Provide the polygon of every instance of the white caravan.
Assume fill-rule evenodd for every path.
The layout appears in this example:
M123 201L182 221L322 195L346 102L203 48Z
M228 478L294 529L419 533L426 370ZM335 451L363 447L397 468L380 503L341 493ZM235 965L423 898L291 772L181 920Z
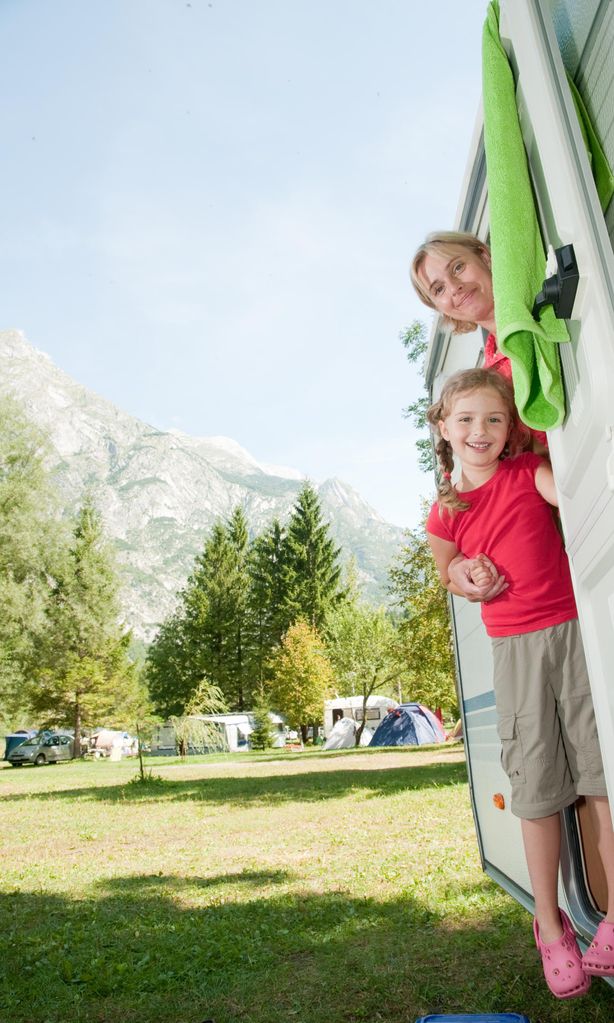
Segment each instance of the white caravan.
M220 737L220 748L232 752L247 752L250 748L249 738L257 720L252 712L238 713L199 715L192 715L195 719L213 723L217 726ZM177 749L175 730L170 721L156 727L152 736L151 751L152 755L175 756ZM285 744L285 723L279 715L269 712L273 737L273 748L283 748ZM190 746L189 753L195 752Z
M521 126L526 146L545 246L574 245L581 280L568 327L571 343L560 345L568 411L563 426L548 435L589 668L610 799L614 807L614 253L614 200L602 214L566 77L566 70L577 84L610 164L614 168L614 4L604 0L501 0L500 35L514 71ZM490 645L480 619L479 606L451 597L463 723L476 828L484 870L530 910L532 898L518 821L509 811L509 784L500 764L496 728ZM560 896L582 938L590 939L604 907L604 881L582 801L565 814ZM427 382L434 398L449 373L481 363L484 338L480 332L451 338L439 320L434 326L427 361ZM481 118L477 126L455 227L488 238L488 201Z
M324 704L324 738L328 739L335 724L343 717L350 718L358 724L362 723L364 696L346 696L326 700ZM367 726L373 733L389 709L397 707L398 703L394 699L380 695L374 694L367 698L366 728Z

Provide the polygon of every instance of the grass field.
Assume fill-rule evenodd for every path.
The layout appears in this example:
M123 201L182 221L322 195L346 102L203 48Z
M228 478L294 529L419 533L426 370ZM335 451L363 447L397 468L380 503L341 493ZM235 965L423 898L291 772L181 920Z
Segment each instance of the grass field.
M133 761L67 764L49 768L0 769L0 841L2 848L0 939L0 1020L5 1023L229 1023L358 1023L364 1021L411 1023L424 1012L525 1012L533 1023L610 1023L614 1018L614 991L598 980L586 998L559 1003L547 993L531 936L530 916L482 875L476 846L461 748L229 756L147 763L161 779L144 786L132 783L138 767Z

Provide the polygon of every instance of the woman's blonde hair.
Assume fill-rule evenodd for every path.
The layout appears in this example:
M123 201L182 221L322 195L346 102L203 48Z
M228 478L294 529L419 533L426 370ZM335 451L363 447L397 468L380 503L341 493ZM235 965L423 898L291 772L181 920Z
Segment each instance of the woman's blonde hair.
M446 508L451 511L466 510L470 505L461 498L451 480L454 463L453 451L450 442L444 439L439 432L438 424L450 414L455 400L461 395L488 388L494 390L502 398L510 418L510 431L506 446L500 457L514 456L529 447L531 440L530 432L519 419L516 407L511 383L494 369L476 368L457 372L447 379L437 401L431 405L427 412L427 419L432 429L435 440L435 450L441 471L437 484L437 498L440 508Z
M427 255L438 255L452 258L460 252L469 250L484 261L484 255L490 256L489 247L476 236L466 232L442 231L429 234L422 245L418 248L413 258L410 269L411 280L415 290L423 303L432 308L436 308L429 293L419 276L419 272ZM467 333L477 329L477 323L460 321L448 316L442 316L444 322L450 324L454 333Z

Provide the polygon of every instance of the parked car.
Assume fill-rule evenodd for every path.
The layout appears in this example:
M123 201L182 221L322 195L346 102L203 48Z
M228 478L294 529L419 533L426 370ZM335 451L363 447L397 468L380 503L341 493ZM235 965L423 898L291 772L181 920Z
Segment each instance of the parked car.
M71 760L73 756L74 744L72 734L61 732L54 732L32 737L15 747L9 752L8 761L12 766L17 767L27 764L38 766Z

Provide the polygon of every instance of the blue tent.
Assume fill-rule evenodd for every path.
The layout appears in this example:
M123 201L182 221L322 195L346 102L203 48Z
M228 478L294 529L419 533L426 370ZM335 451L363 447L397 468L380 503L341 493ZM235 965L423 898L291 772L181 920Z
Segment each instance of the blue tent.
M38 734L38 730L34 729L23 729L5 736L5 749L4 760L8 760L8 755L10 751L28 739Z
M371 740L370 746L418 745L439 743L445 741L445 732L431 711L417 703L407 703L391 709L380 723Z

